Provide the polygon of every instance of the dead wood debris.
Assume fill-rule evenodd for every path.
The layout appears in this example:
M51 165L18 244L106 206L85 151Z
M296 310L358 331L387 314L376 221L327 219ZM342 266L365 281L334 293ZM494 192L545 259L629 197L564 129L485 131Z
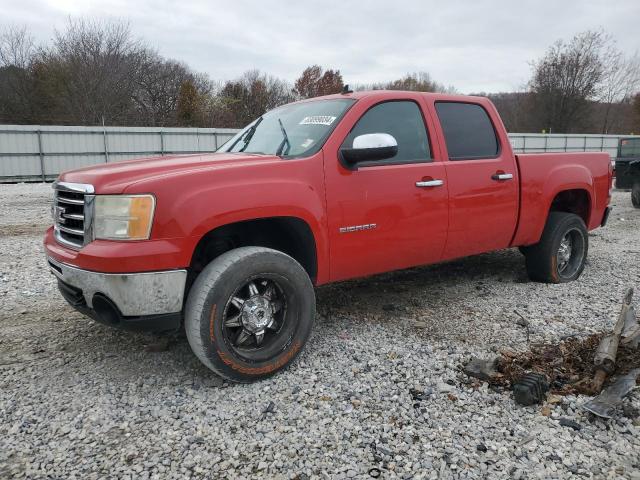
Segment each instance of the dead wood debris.
M488 381L491 385L511 388L527 374L532 372L543 375L548 380L550 393L557 395L577 394L598 395L601 391L607 377L624 375L635 369L640 369L640 350L637 345L640 340L640 327L632 304L633 288L629 288L625 294L621 311L613 330L609 333L593 334L583 338L569 337L556 344L532 344L529 351L522 353L504 350L494 364L498 373L491 375Z
M550 385L550 393L559 395L578 394L593 395L600 392L593 389L592 380L596 372L596 367L593 362L597 348L605 334L595 334L582 338L571 337L557 344L533 344L531 350L523 353L518 353L511 351L503 351L497 363L497 370L502 374L489 380L490 384L509 388L528 372L540 373L546 376ZM619 345L616 364L613 375L623 375L635 368L640 368L640 350Z

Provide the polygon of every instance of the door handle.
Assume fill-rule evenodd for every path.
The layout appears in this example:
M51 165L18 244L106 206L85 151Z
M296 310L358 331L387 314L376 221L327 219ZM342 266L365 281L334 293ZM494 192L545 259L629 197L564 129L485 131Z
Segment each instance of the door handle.
M509 180L513 179L513 174L509 173L496 173L491 176L492 180L500 181Z
M420 188L442 186L444 183L444 181L439 179L433 179L435 180L419 181L415 183L416 187L422 187Z

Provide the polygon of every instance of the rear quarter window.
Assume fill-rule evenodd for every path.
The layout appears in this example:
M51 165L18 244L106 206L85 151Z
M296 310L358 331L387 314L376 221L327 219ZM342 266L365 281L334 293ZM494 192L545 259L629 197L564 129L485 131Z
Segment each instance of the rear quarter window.
M444 133L448 154L450 160L483 159L495 158L499 153L499 144L494 127L485 109L478 104L457 102L436 102L435 107Z

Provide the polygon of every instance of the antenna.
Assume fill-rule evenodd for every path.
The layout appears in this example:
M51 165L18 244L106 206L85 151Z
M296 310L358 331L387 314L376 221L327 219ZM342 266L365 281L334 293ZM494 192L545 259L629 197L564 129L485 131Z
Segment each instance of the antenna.
M347 84L345 84L341 93L344 94L354 93L353 92L353 90L349 89L349 85Z

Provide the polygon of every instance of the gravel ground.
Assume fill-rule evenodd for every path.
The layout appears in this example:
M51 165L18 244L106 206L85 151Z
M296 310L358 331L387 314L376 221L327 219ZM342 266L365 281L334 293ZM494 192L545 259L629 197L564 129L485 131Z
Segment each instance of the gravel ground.
M291 369L252 386L227 384L203 367L191 353L185 338L174 339L166 351L154 352L144 348L159 337L112 330L84 318L64 303L44 262L41 237L49 221L50 185L0 185L0 303L0 478L368 478L379 473L382 478L564 478L576 475L594 478L640 478L640 420L633 408L640 409L640 393L631 394L623 413L609 421L591 418L579 408L585 397L567 397L544 417L540 407L517 407L509 393L471 384L459 367L473 355L488 356L499 348L527 349L526 334L514 309L530 321L530 342L557 341L565 335L582 335L612 327L626 286L640 285L640 211L632 209L629 194L616 192L609 226L592 233L588 266L579 281L564 285L546 285L527 282L522 258L516 249L319 288L318 315L312 340ZM578 430L560 425L560 418L572 419L582 427ZM422 400L414 400L409 392L413 387L425 391Z

